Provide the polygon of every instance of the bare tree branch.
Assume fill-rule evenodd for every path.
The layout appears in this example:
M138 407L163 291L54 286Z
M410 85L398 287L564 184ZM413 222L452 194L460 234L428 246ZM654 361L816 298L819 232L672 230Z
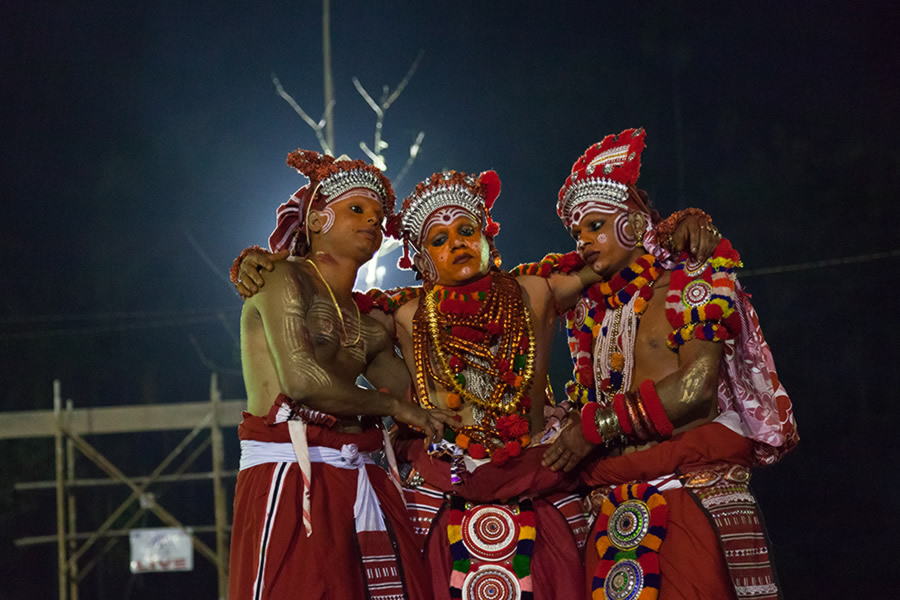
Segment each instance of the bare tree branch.
M394 91L383 104L383 108L386 110L399 96L405 88L418 67L424 55L424 50L420 50L418 54L404 78L403 78Z
M403 167L397 176L393 178L393 184L396 188L405 177L408 171L414 162L417 156L424 138L424 131L420 131L417 136L412 146L410 147L409 156Z
M318 123L311 118L290 95L286 92L277 76L273 73L271 77L273 83L279 96L289 104L314 132L324 153L332 155L332 150L325 138L322 131L330 119L334 104L333 100L326 108L322 118Z
M352 77L352 81L357 90L364 99L378 116L383 116L383 113L382 109L368 93L362 85L357 77Z

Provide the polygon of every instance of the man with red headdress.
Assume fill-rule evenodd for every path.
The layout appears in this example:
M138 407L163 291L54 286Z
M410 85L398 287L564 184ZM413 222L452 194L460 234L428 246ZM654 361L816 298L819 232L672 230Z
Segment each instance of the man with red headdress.
M408 522L399 483L373 462L372 453L383 449L392 457L379 417L389 415L439 438L446 415L422 409L403 399L410 383L404 366L394 355L392 338L378 322L360 313L351 293L357 270L381 245L383 218L393 212L394 196L389 182L378 169L361 161L338 160L312 152L297 151L290 154L287 163L308 177L311 182L279 209L279 223L270 240L273 250L288 248L292 257L275 265L267 287L244 304L241 322L241 351L248 406L239 429L242 455L235 496L230 573L230 597L237 599L326 598L430 598L428 577ZM360 374L382 391L362 389L354 383Z
M558 214L577 242L577 256L604 280L588 289L566 319L576 378L566 390L582 411L571 413L568 423L545 456L544 465L567 472L592 450L608 457L584 464L582 478L595 489L592 498L597 516L586 553L587 581L590 598L704 599L780 597L758 507L748 485L751 465L773 463L798 442L789 398L780 383L754 311L734 274L741 260L728 241L722 238L711 258L702 262L672 254L658 241L668 233L636 186L646 132L630 129L590 147L576 162L559 195ZM548 273L582 265L556 256L547 257Z

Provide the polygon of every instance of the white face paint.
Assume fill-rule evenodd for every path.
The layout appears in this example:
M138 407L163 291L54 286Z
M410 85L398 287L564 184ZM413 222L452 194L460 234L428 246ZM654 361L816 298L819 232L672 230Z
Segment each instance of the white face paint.
M622 212L617 215L614 222L615 232L615 237L618 244L626 250L631 250L635 248L637 244L637 239L634 235L629 224L628 217L628 213Z
M437 269L429 253L427 252L422 252L418 255L422 256L422 261L421 265L423 269L422 275L424 279L430 282L435 282L438 278Z
M571 214L568 228L580 224L584 217L590 213L597 212L608 215L615 214L619 209L598 201L588 200L578 205Z
M343 202L352 198L367 197L377 202L381 202L381 198L373 191L365 188L355 188L345 192L327 204L319 213L323 216L325 220L320 233L324 234L328 232L334 224L335 218L335 214L334 207Z

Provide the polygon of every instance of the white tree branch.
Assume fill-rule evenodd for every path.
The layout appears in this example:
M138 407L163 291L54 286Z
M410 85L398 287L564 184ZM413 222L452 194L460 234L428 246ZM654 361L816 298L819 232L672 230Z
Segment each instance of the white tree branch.
M286 92L277 76L273 73L271 76L273 83L279 96L285 100L314 132L324 153L332 155L332 150L326 140L322 132L330 117L334 106L334 102L329 103L322 118L318 123L312 119L292 97L291 95Z

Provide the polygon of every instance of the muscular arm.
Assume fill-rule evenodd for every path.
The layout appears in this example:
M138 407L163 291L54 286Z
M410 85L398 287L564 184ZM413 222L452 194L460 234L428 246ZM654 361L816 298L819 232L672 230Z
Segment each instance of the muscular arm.
M573 308L580 297L585 288L601 281L601 277L594 272L589 266L585 266L578 270L568 274L560 273L554 273L548 279L556 307L561 313Z
M375 357L369 365L365 374L367 379L378 389L387 389L392 396L399 398L406 398L409 394L411 380L405 363L394 351L393 345L387 339L387 345Z
M672 236L673 246L676 252L681 252L689 249L691 255L700 262L707 260L712 254L721 237L715 229L711 229L700 226L706 223L706 216L701 219L692 216L688 218L682 218L678 223ZM584 289L602 280L589 266L585 266L578 270L567 274L559 272L554 273L548 278L556 305L559 311L564 312L574 307Z
M676 428L711 412L716 402L718 383L718 368L723 350L721 343L699 340L695 339L686 343L680 348L678 369L654 383L667 416Z
M530 413L532 428L531 434L535 438L540 434L544 426L544 406L545 402L549 356L556 317L554 307L554 301L546 281L539 277L533 276L518 276L517 281L523 290L523 295L530 310L535 338L535 349L534 376L530 387L526 394L531 400L531 408Z
M353 381L336 378L318 364L306 324L306 313L311 295L301 283L302 274L289 263L277 263L269 279L269 284L246 302L244 311L257 311L263 324L269 353L278 378L278 388L294 400L316 410L343 417L362 415L395 415L400 401L390 395L357 387Z

